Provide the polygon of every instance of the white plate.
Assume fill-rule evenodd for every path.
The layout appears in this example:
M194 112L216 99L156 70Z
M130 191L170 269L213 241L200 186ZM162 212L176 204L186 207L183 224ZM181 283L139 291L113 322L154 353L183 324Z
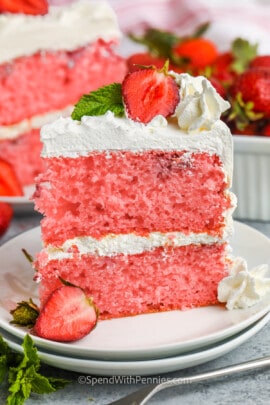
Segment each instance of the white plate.
M39 348L63 354L71 354L91 358L111 360L149 359L165 357L175 355L207 346L227 338L241 331L254 323L270 310L270 297L259 304L249 309L228 311L222 306L212 306L183 311L174 311L129 317L104 321L99 321L97 326L88 336L74 343L58 343L33 336L34 341ZM27 300L31 297L37 301L37 286L32 280L34 273L30 265L20 251L23 247L32 255L40 249L40 232L39 227L18 236L4 245L0 249L0 305L0 327L15 336L22 338L28 330L9 324L11 318L9 310L22 300ZM265 263L270 264L270 240L256 230L240 223L235 223L235 234L232 240L232 244L235 254L240 255L246 258L250 266Z
M119 376L134 376L159 375L162 373L171 372L202 364L215 359L229 352L242 344L261 330L270 319L270 312L251 326L238 334L217 344L195 352L167 358L141 361L104 361L56 355L50 352L46 352L38 348L39 359L43 362L49 365L68 370L88 374L108 376L116 375ZM0 333L5 339L11 348L20 352L22 351L21 342L14 336L0 329Z
M0 201L3 202L9 203L13 208L14 212L18 213L22 213L32 211L34 210L34 205L33 201L30 201L30 198L33 194L35 187L32 185L23 188L24 194L23 196L9 197L11 196L0 196Z

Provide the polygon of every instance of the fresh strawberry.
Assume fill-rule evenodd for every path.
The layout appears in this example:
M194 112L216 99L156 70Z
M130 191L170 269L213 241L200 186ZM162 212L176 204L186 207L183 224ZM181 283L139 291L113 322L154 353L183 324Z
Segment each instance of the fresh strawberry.
M12 207L8 204L3 202L0 202L0 236L2 236L7 230L9 226L13 216L13 211Z
M22 196L23 192L22 188L19 183L15 173L11 164L8 162L0 158L0 196Z
M232 52L228 51L229 52L224 52L219 54L215 60L211 67L212 71L212 76L214 77L221 82L225 84L230 85L233 81L236 76L236 73L232 70L232 66L234 59Z
M252 68L259 68L270 69L270 55L261 55L257 56L251 61L250 66Z
M142 67L149 66L156 66L157 68L161 68L163 67L166 60L165 58L157 57L153 56L149 53L147 52L143 52L145 53L136 53L128 57L127 60L128 71L131 72L142 69Z
M231 89L231 95L235 98L237 94L241 94L242 99L244 103L248 104L252 103L252 111L256 113L261 113L265 119L266 118L270 117L270 70L266 69L257 68L253 68L246 71L242 74L237 77Z
M47 0L0 0L0 13L6 12L13 13L20 13L32 15L43 15L48 13L48 4Z
M168 63L166 62L163 69L159 70L155 68L150 68L129 73L128 73L123 82L122 87L123 100L125 105L128 116L135 121L146 123L150 122L155 116L160 115L167 117L173 114L180 100L179 93L179 89L173 77L168 74Z
M62 285L52 292L47 301L41 310L34 327L34 332L40 337L51 340L65 342L78 340L85 336L96 326L98 314L97 310L91 299L87 297L84 291L79 287L71 285Z
M234 135L240 135L251 136L258 135L260 134L260 130L257 122L251 122L244 126L243 129L237 128L237 126L231 126L231 131L233 134Z
M186 65L187 69L194 70L203 69L207 66L212 65L218 55L218 51L216 45L211 41L207 39L203 38L193 38L181 41L176 45L174 46L173 51L174 56L179 59L182 63Z
M131 72L143 69L147 67L154 66L157 68L161 69L164 65L166 61L166 58L162 57L158 57L154 56L147 52L143 52L145 53L136 53L132 55L127 58L127 63L128 71ZM178 73L183 73L183 69L179 66L175 65L171 62L169 62L169 70L172 70Z

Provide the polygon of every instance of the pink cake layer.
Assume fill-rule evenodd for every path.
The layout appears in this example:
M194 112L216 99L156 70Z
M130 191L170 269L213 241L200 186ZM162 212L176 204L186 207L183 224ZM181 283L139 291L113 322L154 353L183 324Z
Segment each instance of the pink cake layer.
M82 95L112 82L121 82L126 72L126 63L122 58L114 54L109 43L99 40L92 44L72 52L60 51L43 51L31 56L21 57L0 66L0 125L8 125L19 122L25 118L44 113L65 108L68 104L75 104Z
M41 172L43 166L43 162L40 156L42 146L40 141L39 134L40 131L37 129L36 129L24 134L13 140L8 140L0 141L0 157L10 162L13 166L14 170L21 185L24 186L34 184L34 180L37 175Z
M219 237L224 227L224 213L231 205L230 197L225 192L227 187L219 157L205 153L193 153L187 157L183 151L173 152L150 151L138 153L124 151L108 153L96 151L87 157L73 158L54 158L46 159L48 169L40 176L35 196L36 208L46 216L41 222L44 243L59 246L68 239L78 236L90 235L95 238L101 238L109 233L118 234L136 233L142 235L157 231L162 232L181 231L187 234L191 232L199 233L204 232Z
M50 293L60 285L59 276L70 282L83 288L92 297L100 312L101 319L133 315L144 313L181 309L211 305L217 303L217 286L220 280L228 274L225 258L225 244L203 245L193 245L168 249L158 248L141 254L129 255L120 254L110 257L101 257L90 255L81 256L74 254L73 259L55 260L47 262L45 253L40 253L35 264L42 278L39 290L40 294L41 306L45 303Z

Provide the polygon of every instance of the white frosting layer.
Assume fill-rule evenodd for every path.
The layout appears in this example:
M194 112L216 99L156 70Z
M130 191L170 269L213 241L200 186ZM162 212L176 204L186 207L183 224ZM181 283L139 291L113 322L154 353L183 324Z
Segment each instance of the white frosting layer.
M65 109L44 114L31 117L20 122L12 125L0 126L0 140L14 139L23 134L29 132L33 129L39 129L44 125L55 120L60 117L70 116L74 106L69 106L65 108Z
M215 123L210 131L200 131L191 135L186 132L180 130L177 124L168 123L166 119L159 116L146 125L124 118L115 117L112 112L109 112L101 116L84 116L80 122L74 120L70 118L60 118L53 123L45 125L41 130L41 139L44 144L42 155L44 157L54 157L61 156L70 157L87 156L90 152L97 151L116 151L120 150L143 151L148 149L169 151L176 150L187 150L187 158L193 152L201 152L205 151L211 154L217 154L221 159L224 165L224 169L229 178L232 179L232 138L229 130L225 124L220 120Z
M229 276L225 278L219 283L218 290L218 301L226 303L227 309L247 308L256 304L269 293L270 295L270 278L265 277L268 270L268 266L264 264L256 267L249 271L246 262L243 258L237 257L235 261Z
M73 257L72 246L76 246L80 254L91 254L101 256L112 256L118 254L139 254L160 247L170 246L175 247L186 246L192 244L202 244L223 243L222 239L209 235L205 233L197 234L192 233L188 235L180 232L172 232L168 233L152 232L147 237L134 234L120 234L118 235L110 234L98 240L89 236L87 237L78 237L66 241L60 248L56 248L53 246L49 246L45 249L48 255L48 260L59 260Z
M0 14L0 63L7 62L18 57L31 55L39 51L46 50L64 50L71 51L90 43L100 38L106 40L118 40L120 37L120 32L115 14L107 2L101 0L97 1L80 0L71 4L64 6L50 6L49 13L43 16L36 16L21 14Z

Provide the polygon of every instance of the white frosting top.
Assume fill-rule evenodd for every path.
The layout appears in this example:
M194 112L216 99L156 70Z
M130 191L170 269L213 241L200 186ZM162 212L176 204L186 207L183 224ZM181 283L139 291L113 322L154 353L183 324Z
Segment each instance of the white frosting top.
M230 180L232 176L232 137L229 130L225 124L219 120L214 123L210 131L198 131L190 135L185 131L181 131L176 123L169 123L163 116L158 116L147 125L133 121L129 119L115 117L112 112L108 112L104 115L100 116L84 116L81 121L75 121L71 118L60 118L54 122L46 125L41 130L41 139L44 144L42 155L44 157L55 157L60 156L71 157L86 156L93 151L107 151L109 156L109 151L123 150L140 151L149 149L170 151L173 150L187 150L187 158L190 153L195 152L205 151L211 154L217 154L223 162L225 170Z
M118 40L120 37L120 31L117 24L117 20L114 12L107 2L101 0L97 1L80 0L65 6L51 6L47 15L37 15L14 14L8 13L0 14L0 63L7 62L15 58L22 56L30 55L42 50L64 50L71 51L87 44L101 38L105 40Z
M270 278L265 277L269 267L266 264L258 266L249 271L245 259L239 257L235 259L230 275L219 282L218 291L218 301L226 303L227 309L247 308L256 304L269 293L270 295Z

